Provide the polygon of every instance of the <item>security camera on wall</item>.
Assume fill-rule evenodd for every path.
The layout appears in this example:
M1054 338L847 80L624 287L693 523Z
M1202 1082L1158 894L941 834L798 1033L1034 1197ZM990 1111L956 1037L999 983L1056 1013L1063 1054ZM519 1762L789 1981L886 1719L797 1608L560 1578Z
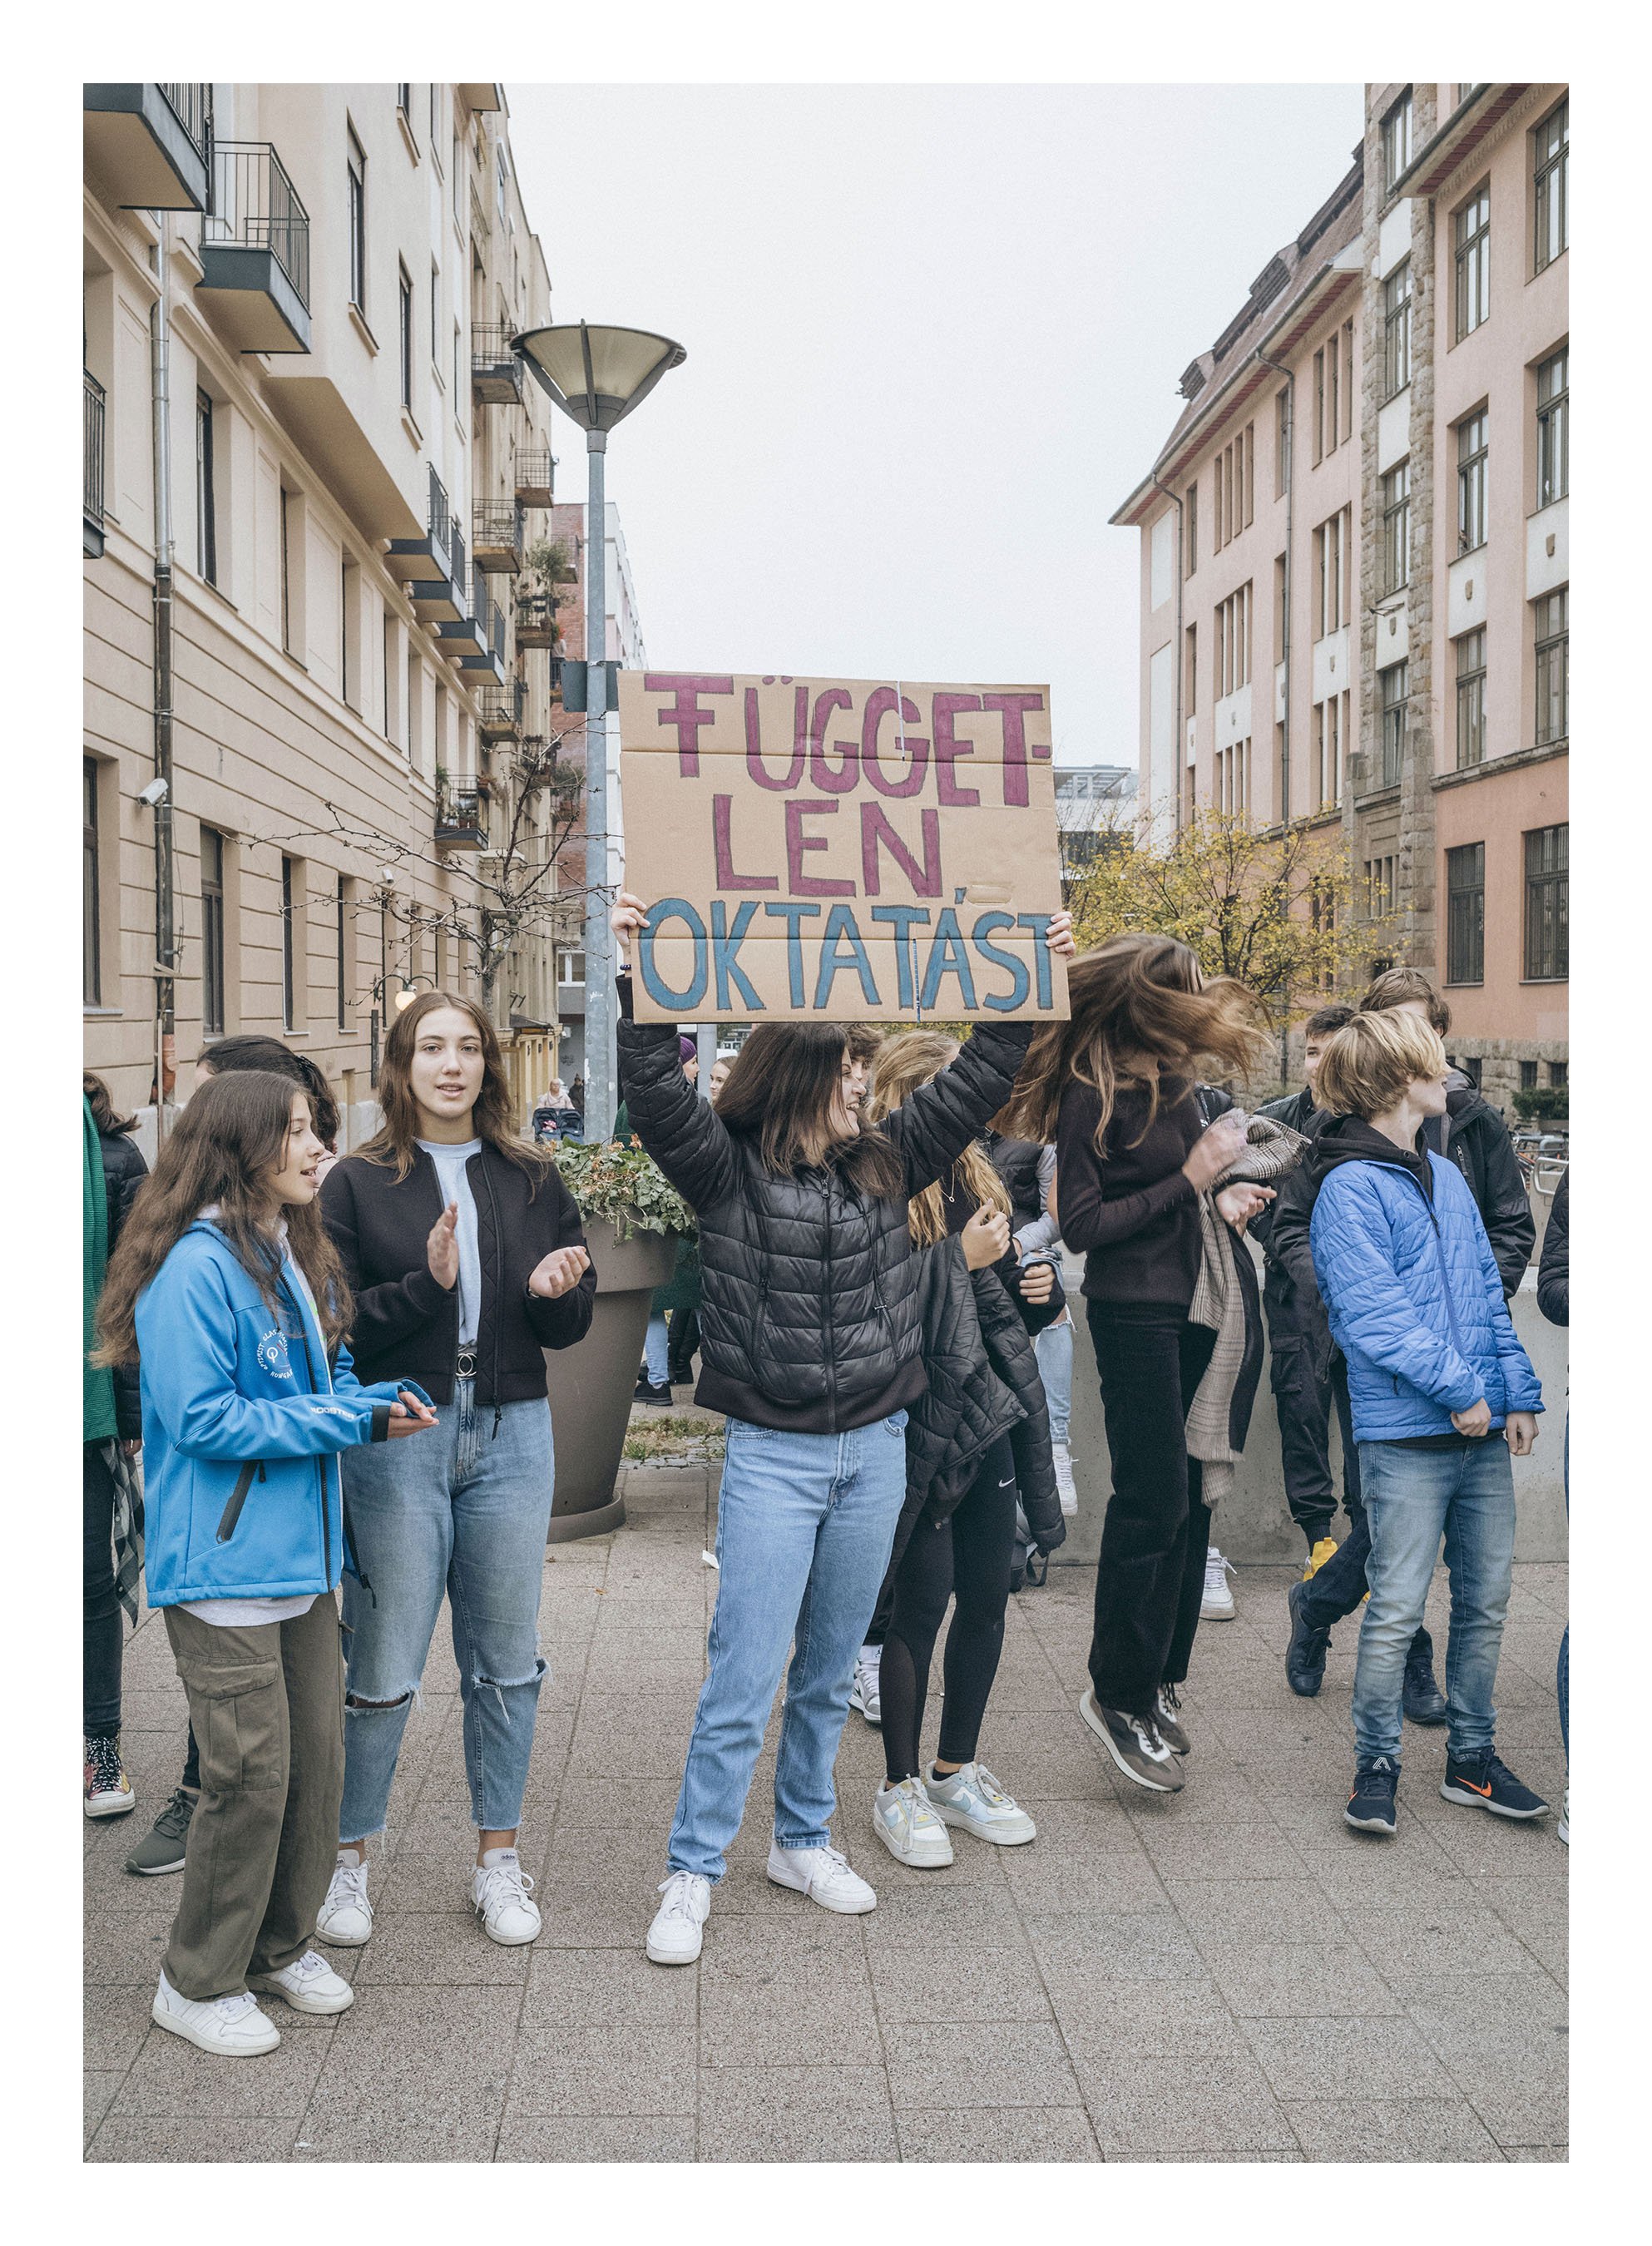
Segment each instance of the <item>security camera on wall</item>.
M138 800L153 810L158 808L169 794L169 783L166 778L158 776L139 792Z

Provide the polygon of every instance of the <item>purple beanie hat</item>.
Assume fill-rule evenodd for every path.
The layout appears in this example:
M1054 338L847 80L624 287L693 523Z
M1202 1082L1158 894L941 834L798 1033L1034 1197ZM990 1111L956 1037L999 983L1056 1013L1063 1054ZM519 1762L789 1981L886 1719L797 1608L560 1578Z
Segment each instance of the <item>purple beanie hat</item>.
M686 1035L679 1034L679 1054L681 1061L685 1065L698 1058L698 1051L697 1040Z

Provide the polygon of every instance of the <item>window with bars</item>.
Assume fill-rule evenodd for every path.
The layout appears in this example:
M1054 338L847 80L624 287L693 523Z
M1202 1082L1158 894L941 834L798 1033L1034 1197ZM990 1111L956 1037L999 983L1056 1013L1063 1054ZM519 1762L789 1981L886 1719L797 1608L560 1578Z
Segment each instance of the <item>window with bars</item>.
M202 927L202 1031L207 1035L221 1035L225 1028L225 936L224 838L219 832L203 826L201 831L201 875Z
M1393 912L1396 900L1396 857L1391 854L1364 861L1367 915L1371 921L1385 918Z
M1483 407L1458 425L1458 553L1463 555L1485 544L1487 534L1488 413Z
M1490 238L1490 182L1484 182L1454 215L1455 266L1455 336L1458 342L1482 324L1489 314Z
M1568 976L1568 827L1563 824L1527 833L1525 837L1525 980L1562 980Z
M1456 761L1458 770L1477 766L1484 760L1485 747L1485 630L1482 628L1459 636L1454 643L1456 659Z
M214 402L207 392L196 390L196 565L199 575L208 582L217 582L214 446Z
M1409 257L1383 282L1383 397L1385 402L1407 386L1411 379L1412 311L1411 266Z
M1537 507L1541 507L1567 495L1569 489L1568 410L1567 382L1569 350L1565 347L1540 364L1537 371Z
M1568 709L1568 588L1562 588L1534 602L1536 708L1534 739L1538 745L1549 745L1567 738Z
M1381 556L1381 590L1385 596L1402 589L1409 581L1410 462L1404 460L1380 480Z
M1567 188L1569 143L1569 100L1563 100L1537 127L1533 136L1533 153L1534 272L1541 271L1567 248L1568 241Z
M1377 786L1384 787L1398 785L1403 772L1409 684L1409 664L1404 661L1381 670L1378 675L1381 730Z
M348 133L347 151L348 272L350 301L364 316L366 310L366 275L365 155L353 129Z
M83 759L83 1004L92 1006L102 1004L100 865L100 839L98 764L94 759Z
M1411 160L1413 121L1412 91L1409 87L1382 118L1379 129L1383 192L1390 194Z
M1447 927L1446 983L1478 985L1484 981L1485 843L1476 842L1446 850Z

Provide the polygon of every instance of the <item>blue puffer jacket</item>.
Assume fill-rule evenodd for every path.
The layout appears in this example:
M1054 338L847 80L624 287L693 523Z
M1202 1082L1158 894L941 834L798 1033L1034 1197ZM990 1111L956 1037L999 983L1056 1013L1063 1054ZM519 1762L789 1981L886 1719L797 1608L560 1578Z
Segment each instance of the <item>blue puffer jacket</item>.
M1451 1412L1467 1410L1484 1397L1496 1427L1513 1412L1542 1411L1541 1388L1509 1317L1495 1259L1471 1191L1455 1165L1435 1155L1409 1158L1356 1119L1343 1118L1329 1126L1315 1144L1315 1159L1328 1169L1313 1210L1311 1254L1334 1337L1347 1359L1356 1439L1380 1442L1453 1433ZM1430 1166L1431 1202L1418 1173L1423 1158Z
M341 1345L330 1374L323 1334L304 1288L283 1272L277 1317L217 1227L201 1220L179 1240L136 1304L145 1437L147 1599L152 1607L226 1597L276 1597L331 1591L348 1557L337 1452L385 1436L391 1405L403 1387L429 1401L411 1380L361 1386Z

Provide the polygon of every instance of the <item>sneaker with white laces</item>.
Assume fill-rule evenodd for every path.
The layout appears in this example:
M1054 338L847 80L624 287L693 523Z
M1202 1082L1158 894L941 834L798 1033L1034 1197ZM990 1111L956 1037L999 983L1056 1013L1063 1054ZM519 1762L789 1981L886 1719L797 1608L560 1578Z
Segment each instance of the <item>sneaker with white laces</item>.
M361 1947L370 1939L374 1916L367 1893L367 1869L361 1850L341 1849L316 1923L316 1937L334 1946Z
M872 1827L897 1861L914 1868L938 1868L951 1865L955 1855L944 1825L929 1800L923 1780L911 1776L894 1786L881 1784L874 1796Z
M523 1871L517 1850L510 1848L488 1850L474 1873L472 1887L474 1907L488 1936L498 1943L511 1947L534 1941L540 1930L540 1914L530 1896L536 1882Z
M848 1706L861 1712L869 1725L880 1725L880 1645L863 1647L856 1661Z
M1003 1790L986 1766L973 1759L950 1776L938 1777L932 1764L923 1783L931 1809L945 1824L957 1827L986 1841L1003 1846L1023 1845L1037 1837L1034 1820Z
M1236 1615L1235 1603L1227 1579L1235 1569L1214 1545L1207 1551L1204 1585L1200 1612L1201 1620L1232 1619Z
M1078 1494L1074 1479L1070 1446L1064 1442L1051 1445L1054 1467L1062 1514L1069 1518L1076 1516L1078 1508Z
M89 1820L130 1814L135 1805L135 1793L124 1767L118 1734L84 1735L84 1814Z
M345 2011L355 2002L355 1990L314 1950L307 1950L300 1958L276 1972L248 1976L248 1988L281 1998L295 2010L311 2015L328 2016Z
M681 1870L669 1874L657 1890L663 1898L649 1927L644 1945L649 1960L662 1965L683 1965L694 1962L701 1953L704 1925L710 1913L710 1883L707 1877Z
M796 1889L830 1911L849 1915L863 1914L875 1909L876 1895L868 1883L853 1872L842 1853L829 1846L786 1849L772 1841L767 1864L767 1876L773 1882Z
M163 1970L151 2010L154 2023L214 2055L238 2057L261 2055L275 2049L281 2040L280 2032L259 2008L250 1991L243 1991L207 2001L187 2000L170 1986Z

